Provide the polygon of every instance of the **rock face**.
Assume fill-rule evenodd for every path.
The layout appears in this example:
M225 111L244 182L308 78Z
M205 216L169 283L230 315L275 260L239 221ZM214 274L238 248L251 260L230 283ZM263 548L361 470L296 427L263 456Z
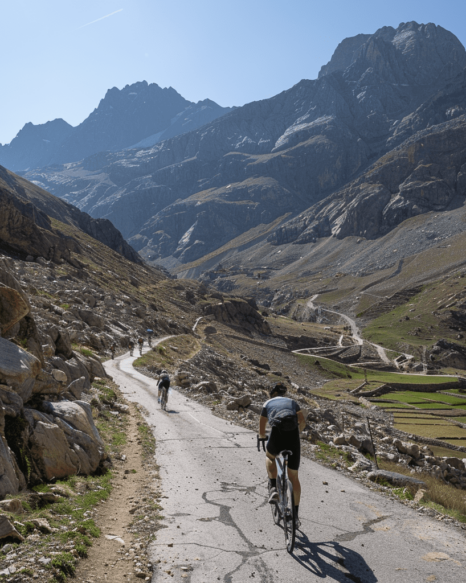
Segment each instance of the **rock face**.
M71 342L67 331L55 326L47 326L49 354L45 357L41 347L41 337L31 313L31 305L11 270L14 263L2 257L0 261L0 323L1 327L0 346L0 498L16 493L28 485L78 473L87 474L94 472L106 458L102 441L94 424L89 404L78 400L90 389L90 379L98 375L107 376L100 362L93 358L75 356L71 348ZM52 402L46 399L63 399L66 394L72 401ZM21 342L29 350L25 350L10 339ZM33 407L40 407L42 412Z
M244 329L267 334L271 333L269 324L261 315L256 308L251 305L247 301L239 299L231 299L214 305L207 305L204 309L205 315L212 315L217 321L231 325L235 325Z
M94 111L79 126L73 127L61 119L38 125L27 123L9 145L0 146L0 163L13 170L23 170L67 162L73 162L105 150L115 151L136 146L140 147L151 146L166 139L197 128L228 112L231 108L223 108L208 99L195 104L186 100L171 87L163 89L154 83L141 82L126 86L122 91L115 88L110 89Z
M110 218L144 257L171 267L197 260L247 232L252 240L259 238L261 225L276 226L291 215L310 211L270 239L279 244L298 241L305 244L327 236L345 237L350 234L386 232L405 218L429 208L446 209L451 202L451 185L439 169L429 166L440 149L448 156L444 141L438 142L438 148L430 141L427 156L416 150L416 164L409 162L412 146L407 144L408 166L398 160L403 154L388 154L398 159L390 166L387 157L377 176L364 175L368 180L353 180L396 146L426 127L437 113L422 113L420 109L448 86L466 67L466 52L456 37L440 26L402 23L398 28L384 27L372 35L360 35L342 43L316 81L303 80L294 87L270 99L245 105L214 121L200 130L172 138L149 149L100 154L74 165L28 172L26 176L92 214ZM330 208L319 201L344 187ZM353 207L366 208L365 218ZM391 179L387 175L389 166L396 173ZM426 193L425 202L419 201L422 189Z
M78 252L79 244L70 237L66 237L58 230L52 227L50 217L76 227L132 261L141 263L141 258L107 219L94 219L66 202L51 195L37 186L18 176L0 167L0 203L2 210L0 217L0 242L7 250L15 250L34 257L42 257L57 262L63 259L69 261L71 251Z

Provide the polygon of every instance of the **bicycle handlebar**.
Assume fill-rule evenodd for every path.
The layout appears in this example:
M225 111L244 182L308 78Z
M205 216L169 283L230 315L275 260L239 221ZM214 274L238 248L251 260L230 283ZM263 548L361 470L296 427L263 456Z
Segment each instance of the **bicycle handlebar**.
M266 451L265 444L265 443L268 439L267 435L265 438L260 438L258 434L257 436L257 448L259 452L260 450L260 443L262 442L263 451Z

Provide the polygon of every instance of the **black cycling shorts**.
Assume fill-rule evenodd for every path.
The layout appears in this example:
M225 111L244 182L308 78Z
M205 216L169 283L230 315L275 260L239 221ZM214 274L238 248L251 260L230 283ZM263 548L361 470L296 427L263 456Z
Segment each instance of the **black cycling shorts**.
M160 390L163 388L167 389L167 392L170 387L170 381L168 380L164 380L160 381L160 382L158 386L159 391Z
M299 429L297 428L291 431L280 431L275 428L272 428L267 444L266 449L271 455L276 456L283 450L289 450L293 452L288 459L288 467L293 470L298 470L300 465L300 440Z

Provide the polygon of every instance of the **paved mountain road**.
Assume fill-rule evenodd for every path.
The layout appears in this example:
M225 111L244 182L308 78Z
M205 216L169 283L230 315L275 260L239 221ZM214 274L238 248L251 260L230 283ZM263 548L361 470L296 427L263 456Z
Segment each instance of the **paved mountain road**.
M267 583L328 581L374 583L458 582L464 580L465 540L463 533L376 494L352 480L304 458L300 472L303 488L303 497L300 509L302 528L293 557L287 553L282 529L273 525L270 509L266 499L267 487L263 453L257 453L255 433L212 415L211 411L176 391L171 391L167 412L162 412L157 403L155 381L136 372L132 366L134 358L125 355L104 364L127 398L145 407L157 441L157 455L164 496L162 502L165 528L159 530L151 551L152 563L160 559L153 576L154 583L181 581L193 583L242 583L252 581Z

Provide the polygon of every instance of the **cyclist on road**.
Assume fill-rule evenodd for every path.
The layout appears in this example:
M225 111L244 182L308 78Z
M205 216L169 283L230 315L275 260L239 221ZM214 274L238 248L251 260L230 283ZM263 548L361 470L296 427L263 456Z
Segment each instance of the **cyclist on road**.
M286 386L279 382L270 390L270 399L265 402L261 413L259 425L259 438L266 438L266 426L268 421L271 429L266 448L266 468L269 480L269 503L273 504L279 499L276 485L277 469L275 458L282 450L289 450L293 453L288 457L288 476L293 486L296 522L299 528L298 514L301 490L298 474L300 462L300 433L306 425L306 421L298 403L292 399L284 396L287 390Z
M159 376L158 387L158 402L160 402L161 398L161 392L163 388L166 392L166 396L165 401L167 404L168 400L168 392L170 385L170 378L167 371L166 370L162 370Z
M114 341L110 348L111 354L112 361L114 359L115 355L116 348L116 344Z
M131 339L130 338L128 345L129 346L130 356L133 356L134 346L134 341Z
M144 340L141 336L138 340L139 349L140 353L140 355L142 355L142 351Z

